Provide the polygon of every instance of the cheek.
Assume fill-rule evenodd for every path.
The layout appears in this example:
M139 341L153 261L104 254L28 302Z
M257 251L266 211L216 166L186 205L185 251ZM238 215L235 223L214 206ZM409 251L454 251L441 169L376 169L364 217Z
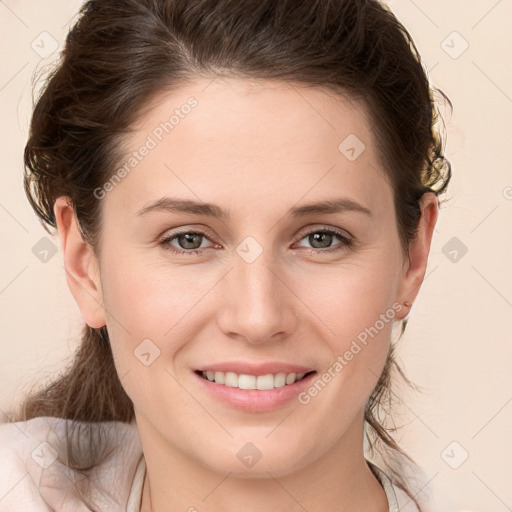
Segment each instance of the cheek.
M371 326L387 311L392 307L395 300L395 292L398 282L397 275L387 263L384 258L376 257L329 269L321 274L311 274L297 281L294 289L306 306L310 308L326 326L332 330L331 334L339 338L345 339L347 334L356 335L359 331ZM391 311L388 316L394 317Z
M146 262L139 258L127 258L120 262L113 263L105 267L104 273L105 277L102 281L104 302L109 313L115 318L114 322L123 326L127 331L157 338L162 338L177 322L191 311L202 295L206 293L209 287L213 286L214 282L209 283L207 275L198 280L192 266L181 269L175 266L161 264L157 267Z
M305 303L313 312L315 316L311 316L319 330L318 337L325 340L331 356L326 369L334 380L343 381L343 387L347 392L350 388L357 395L369 394L382 370L388 354L394 321L399 305L395 302L396 274L391 273L384 258L376 258L372 264L365 263L331 270L320 279L304 279L299 292Z
M105 278L102 282L105 305L108 312L108 327L116 369L124 389L132 401L139 406L158 409L163 396L180 396L180 388L170 374L173 357L180 349L180 343L169 343L169 340L176 340L183 323L187 324L190 320L187 314L198 300L195 289L175 276L165 275L165 270L158 272L134 261L132 265L126 258L123 262L105 269Z
M338 277L329 280L321 293L318 288L308 294L308 303L321 319L322 331L319 335L319 349L327 348L328 355L324 366L313 383L299 398L301 404L312 408L319 417L323 415L328 416L332 422L333 435L335 430L348 428L350 422L364 406L375 387L383 370L388 355L396 310L393 306L394 300L389 291L391 284L389 275L385 275L377 265L371 271L367 268L355 269L343 276L338 273ZM324 346L320 347L321 339Z
M208 301L208 291L212 289L218 280L218 276L210 272L199 277L193 265L179 269L175 266L165 265L153 266L135 259L124 258L122 262L114 262L104 266L102 282L103 297L108 317L107 323L119 376L129 372L133 375L150 384L150 378L158 367L172 364L172 360L187 342L194 339L206 317L203 306ZM151 361L151 371L146 373L144 364Z

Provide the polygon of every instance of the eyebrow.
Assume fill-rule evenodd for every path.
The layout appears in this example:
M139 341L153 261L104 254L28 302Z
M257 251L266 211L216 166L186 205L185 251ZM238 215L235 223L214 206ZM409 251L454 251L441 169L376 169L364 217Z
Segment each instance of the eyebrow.
M226 220L230 218L230 214L229 210L225 210L218 205L190 200L170 197L163 197L148 204L136 212L135 216L143 216L154 211L162 211L180 213L188 213L198 215L206 216L222 220ZM307 204L289 209L286 215L296 218L314 214L322 214L337 213L345 211L352 211L362 213L368 216L372 217L372 212L366 207L349 198L341 197Z

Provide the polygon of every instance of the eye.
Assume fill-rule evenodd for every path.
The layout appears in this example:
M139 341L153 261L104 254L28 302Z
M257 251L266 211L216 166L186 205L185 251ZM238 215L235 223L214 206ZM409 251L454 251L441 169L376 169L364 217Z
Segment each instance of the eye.
M341 231L327 228L325 229L319 229L311 231L305 234L301 240L307 239L311 246L312 247L305 247L312 250L311 252L319 252L323 253L336 251L351 247L352 243L352 239ZM334 246L329 247L335 238L339 238L342 242ZM313 249L318 249L315 251Z
M164 247L165 249L178 254L197 254L201 252L200 249L202 244L200 239L209 239L203 232L197 231L183 231L164 238L160 241L160 245ZM172 243L175 239L179 245L178 249Z

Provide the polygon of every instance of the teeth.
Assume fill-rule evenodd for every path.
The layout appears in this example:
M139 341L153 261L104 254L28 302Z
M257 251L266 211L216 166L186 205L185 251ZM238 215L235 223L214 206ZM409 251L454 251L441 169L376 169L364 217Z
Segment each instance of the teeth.
M237 387L241 389L250 389L267 390L292 384L300 380L304 377L305 373L290 373L288 374L284 373L270 374L258 376L243 374L237 374L233 372L209 371L203 371L201 375L210 381L225 385L229 387Z

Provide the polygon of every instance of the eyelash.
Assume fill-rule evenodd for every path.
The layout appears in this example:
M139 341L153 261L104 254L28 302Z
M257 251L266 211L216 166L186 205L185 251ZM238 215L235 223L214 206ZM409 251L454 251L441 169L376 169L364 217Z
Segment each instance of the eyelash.
M321 233L335 235L341 239L342 243L329 249L304 248L312 253L329 253L341 250L344 248L349 248L353 245L353 240L345 235L341 231L330 229L317 229L305 233L299 241L300 241L312 234ZM164 249L177 254L185 254L189 255L198 254L203 250L207 250L212 248L183 250L175 249L170 243L179 236L185 234L191 234L200 235L209 240L208 236L201 231L186 230L175 233L171 236L167 236L160 240L159 245L163 247Z

